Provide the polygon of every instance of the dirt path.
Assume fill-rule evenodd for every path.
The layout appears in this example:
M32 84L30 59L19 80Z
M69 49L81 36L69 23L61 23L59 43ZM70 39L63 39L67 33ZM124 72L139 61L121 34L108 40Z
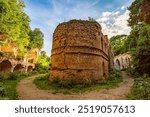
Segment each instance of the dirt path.
M87 100L121 100L126 99L126 95L127 95L129 90L133 84L133 80L134 81L131 77L127 76L125 72L122 72L123 78L123 83L120 84L120 86L114 89L104 90L88 92L83 94L70 95L58 94L53 94L50 92L45 90L41 90L36 87L33 83L35 76L24 79L20 82L19 83L17 87L17 91L19 95L19 99L24 100L68 100Z

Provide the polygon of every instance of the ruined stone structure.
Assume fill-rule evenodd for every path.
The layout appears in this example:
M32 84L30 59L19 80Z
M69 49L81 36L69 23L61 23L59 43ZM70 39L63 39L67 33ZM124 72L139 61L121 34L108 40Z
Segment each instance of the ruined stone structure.
M109 59L111 58L109 57L113 57L112 51L107 36L104 36L101 31L101 25L96 22L85 21L77 20L70 20L72 21L62 23L58 25L54 32L53 37L53 42L51 54L51 75L50 79L57 77L61 79L73 79L81 82L87 80L87 81L94 80L98 80L107 78L110 66L111 68L112 66L113 58Z
M0 73L2 72L6 72L21 71L32 71L35 67L35 62L37 61L39 50L37 49L30 50L30 52L29 52L25 55L23 59L21 59L17 58L18 52L17 48L12 46L11 44L6 45L8 46L0 45ZM8 43L8 41L5 35L5 39L4 40L1 34L0 36L0 41L2 41L4 43Z
M129 67L131 67L131 55L128 53L123 53L125 54L121 54L119 55L114 57L114 65L115 69L120 70L125 69Z

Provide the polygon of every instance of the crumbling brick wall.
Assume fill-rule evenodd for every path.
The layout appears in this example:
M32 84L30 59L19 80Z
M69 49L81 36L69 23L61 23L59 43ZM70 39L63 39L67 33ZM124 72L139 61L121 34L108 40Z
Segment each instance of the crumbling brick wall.
M50 79L57 77L61 79L74 79L78 81L84 82L86 79L87 81L94 80L98 80L102 79L107 78L109 70L109 59L108 54L109 44L110 46L108 39L105 38L107 37L103 35L101 31L101 26L96 22L85 21L77 20L70 20L72 21L62 23L58 25L54 32L53 37L53 41L51 59L51 71L50 69L51 74Z

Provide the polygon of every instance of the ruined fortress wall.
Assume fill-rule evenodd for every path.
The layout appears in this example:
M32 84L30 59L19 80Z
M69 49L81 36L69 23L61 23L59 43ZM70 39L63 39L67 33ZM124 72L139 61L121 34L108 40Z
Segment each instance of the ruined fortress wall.
M101 26L97 23L95 22L83 21L71 20L73 21L66 22L61 24L57 26L56 30L54 31L53 40L52 50L51 61L52 65L51 66L51 75L50 79L56 77L58 77L62 79L75 79L80 81L87 80L91 80L95 79L96 80L104 78L106 78L108 74L109 69L108 50L108 40L103 35L101 31Z
M119 55L114 57L114 65L115 69L120 70L128 68L132 66L131 63L131 59L132 61L131 56L129 53L123 53L125 54L121 54Z
M10 47L1 46L0 44L0 73L8 72L21 71L32 71L35 67L35 63L38 57L38 53L39 51L40 50L36 49L31 50L31 52L26 54L23 59L25 60L18 59L17 56L16 58L17 54L16 48L10 46Z

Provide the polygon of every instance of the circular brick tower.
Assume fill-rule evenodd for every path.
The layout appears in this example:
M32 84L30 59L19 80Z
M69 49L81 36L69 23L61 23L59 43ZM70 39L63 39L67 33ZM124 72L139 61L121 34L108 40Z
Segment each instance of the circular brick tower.
M51 54L51 62L50 79L57 77L63 80L72 79L81 82L87 81L98 80L106 78L108 74L109 68L109 58L108 54L109 44L107 37L102 34L101 29L101 25L96 22L85 21L79 20L70 20L72 21L62 23L58 25L54 32L53 37L53 42Z

